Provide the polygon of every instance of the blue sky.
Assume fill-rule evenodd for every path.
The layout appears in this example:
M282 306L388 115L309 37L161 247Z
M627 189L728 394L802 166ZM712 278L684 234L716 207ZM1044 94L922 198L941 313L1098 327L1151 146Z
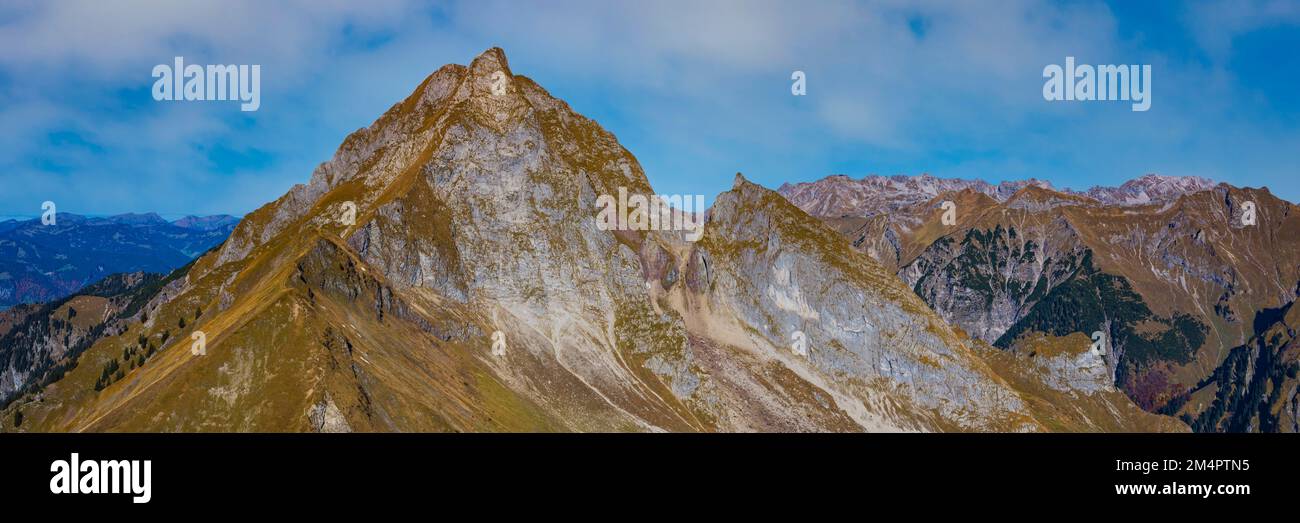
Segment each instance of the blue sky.
M735 171L769 187L836 174L918 174L1003 180L1035 177L1076 189L1119 183L1146 173L1203 176L1243 186L1265 186L1286 199L1300 202L1300 1L1213 2L987 1L698 1L410 2L402 0L257 2L224 0L211 2L6 2L0 11L0 215L38 215L42 201L56 201L60 211L91 214L155 211L166 215L246 213L307 179L349 132L369 124L443 63L466 63L489 46L503 47L515 73L531 77L609 130L640 160L657 192L714 195L729 188ZM156 102L150 95L152 66L170 63L175 55L197 64L261 64L261 110L241 113L236 102ZM1043 66L1063 63L1067 55L1082 64L1152 64L1152 107L1135 113L1123 102L1049 103L1042 98ZM807 73L807 96L789 94L793 70Z

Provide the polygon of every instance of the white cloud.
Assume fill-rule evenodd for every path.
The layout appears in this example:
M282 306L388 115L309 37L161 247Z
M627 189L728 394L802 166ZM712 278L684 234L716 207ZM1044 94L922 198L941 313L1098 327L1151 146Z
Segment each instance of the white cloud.
M1242 34L1265 27L1274 27L1300 24L1300 3L1290 0L1210 0L1191 4L1189 17L1199 44L1215 61L1223 61L1228 57L1235 39Z

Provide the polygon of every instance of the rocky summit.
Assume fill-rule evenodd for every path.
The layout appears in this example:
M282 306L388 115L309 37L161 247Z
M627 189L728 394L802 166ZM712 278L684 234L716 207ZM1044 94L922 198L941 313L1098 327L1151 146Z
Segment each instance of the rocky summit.
M490 48L467 65L443 66L368 127L352 133L308 181L242 219L225 243L159 282L136 309L124 306L104 335L63 361L65 370L28 389L5 408L3 430L69 431L1186 431L1178 419L1141 410L1110 380L1106 357L1089 355L1086 336L1042 335L1009 351L993 347L991 331L957 327L898 274L900 255L874 256L852 245L834 226L737 174L732 189L718 196L697 242L677 230L603 229L596 220L601 195L654 193L639 163L614 137L525 76L513 73L502 50ZM893 206L919 205L920 199L899 196ZM1106 267L1109 259L1098 253L1093 266ZM908 248L909 264L925 250Z

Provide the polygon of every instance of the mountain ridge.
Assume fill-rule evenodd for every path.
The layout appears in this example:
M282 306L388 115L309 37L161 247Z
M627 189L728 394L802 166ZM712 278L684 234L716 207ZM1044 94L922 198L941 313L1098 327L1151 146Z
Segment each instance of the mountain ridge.
M981 179L941 178L926 174L916 176L898 175L891 176L869 175L856 180L844 175L832 175L812 182L784 183L776 190L806 212L815 216L834 218L849 217L868 217L919 203L944 193L971 190L984 194L1000 202L1005 202L1023 189L1031 187L1049 191L1078 204L1137 206L1170 202L1181 196L1211 189L1219 185L1203 177L1147 174L1126 181L1118 186L1095 186L1083 191L1056 188L1048 181L1032 178L1024 180L1007 180L994 185Z

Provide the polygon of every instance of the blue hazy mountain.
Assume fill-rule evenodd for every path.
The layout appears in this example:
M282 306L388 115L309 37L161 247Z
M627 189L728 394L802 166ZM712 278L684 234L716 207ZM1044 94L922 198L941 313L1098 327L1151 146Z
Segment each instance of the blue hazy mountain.
M153 213L90 217L67 213L58 213L54 224L46 225L39 218L22 220L11 219L0 221L0 310L19 303L41 302L62 298L110 274L130 272L166 273L184 264L226 239L240 219L224 215L200 217L189 216L170 222Z

